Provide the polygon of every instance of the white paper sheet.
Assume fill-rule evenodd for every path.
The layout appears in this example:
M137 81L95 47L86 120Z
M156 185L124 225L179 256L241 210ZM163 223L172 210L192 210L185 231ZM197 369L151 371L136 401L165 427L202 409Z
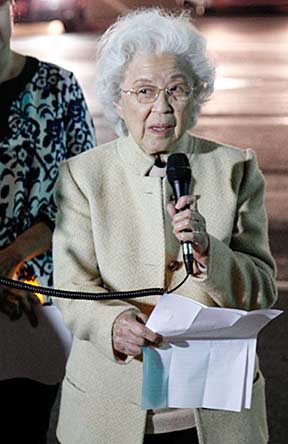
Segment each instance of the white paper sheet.
M224 410L239 411L243 408L250 408L255 360L257 334L268 322L283 312L275 309L247 311L234 309L207 307L188 298L174 294L166 294L161 297L159 302L153 311L147 323L147 327L165 337L165 344L158 348L144 348L142 400L142 409L150 409L171 407L182 408L194 408L199 407Z

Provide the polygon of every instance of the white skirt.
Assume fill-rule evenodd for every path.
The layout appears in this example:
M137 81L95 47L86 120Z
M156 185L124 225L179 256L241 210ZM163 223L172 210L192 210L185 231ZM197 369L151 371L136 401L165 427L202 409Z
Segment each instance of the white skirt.
M32 327L24 313L19 320L12 321L4 314L0 312L0 380L4 380L14 378L29 378L47 384L55 384L61 382L64 376L67 359L71 348L72 336L64 324L61 312L55 305L39 305L35 306L35 312L37 316L39 324L36 328Z

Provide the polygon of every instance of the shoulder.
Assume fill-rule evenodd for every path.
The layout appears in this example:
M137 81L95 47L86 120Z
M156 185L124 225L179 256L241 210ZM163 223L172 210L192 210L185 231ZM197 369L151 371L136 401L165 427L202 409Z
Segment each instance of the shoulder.
M40 60L38 60L38 66L37 75L43 79L50 79L50 84L62 82L68 84L78 84L75 76L73 72L66 69L56 64Z
M235 161L244 161L251 157L255 157L254 151L250 148L241 148L237 147L214 140L207 139L202 137L194 136L193 134L194 144L194 153L201 155L206 155L208 159L208 157L215 158L215 159L220 158L224 161L229 161L233 163Z
M203 137L193 135L194 145L194 152L198 154L207 154L213 156L221 156L237 160L238 159L245 159L251 149L241 148L231 145L220 142L216 140L206 139Z
M102 145L100 145L64 161L71 173L72 174L77 176L83 173L83 171L87 171L87 174L93 173L93 177L96 174L100 174L103 170L111 167L116 168L117 160L118 154L117 156L118 139L112 141Z
M79 154L62 162L60 166L60 171L59 178L62 183L72 183L77 184L77 188L86 196L97 193L103 187L104 183L110 185L120 173L121 169L120 161L117 148L118 140L117 138L116 140L93 148L85 152Z
M226 144L224 144L214 140L210 140L200 137L194 136L194 161L197 161L202 167L203 171L210 175L218 178L218 181L231 181L235 187L237 183L239 185L246 180L250 180L254 177L258 177L260 182L263 182L263 175L258 164L255 153L252 148L241 148Z

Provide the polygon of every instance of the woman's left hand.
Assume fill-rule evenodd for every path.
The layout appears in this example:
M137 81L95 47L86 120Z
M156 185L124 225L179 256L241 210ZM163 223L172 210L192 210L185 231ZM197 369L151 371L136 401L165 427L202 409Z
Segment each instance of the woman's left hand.
M193 246L193 255L195 260L208 267L208 260L209 238L206 228L206 222L204 217L200 213L198 209L197 202L199 196L192 195L180 197L175 205L171 203L167 205L167 210L170 217L173 228L173 233L179 241L191 241Z
M38 321L37 316L35 312L35 305L39 304L40 302L36 295L32 293L21 290L15 290L11 289L1 288L0 291L0 311L8 316L11 321L15 321L19 319L24 314L26 316L32 327L36 327L38 325Z

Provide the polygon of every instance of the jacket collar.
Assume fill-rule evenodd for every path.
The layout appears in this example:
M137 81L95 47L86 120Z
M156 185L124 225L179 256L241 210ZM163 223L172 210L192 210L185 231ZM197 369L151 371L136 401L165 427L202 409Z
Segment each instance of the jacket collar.
M121 160L125 163L126 167L130 169L133 174L140 176L146 176L154 164L155 160L154 156L148 154L136 143L131 135L119 138L117 144L117 149ZM183 152L187 154L189 161L194 149L195 141L193 136L187 133L185 133L179 142L174 152ZM163 156L167 158L169 154Z

